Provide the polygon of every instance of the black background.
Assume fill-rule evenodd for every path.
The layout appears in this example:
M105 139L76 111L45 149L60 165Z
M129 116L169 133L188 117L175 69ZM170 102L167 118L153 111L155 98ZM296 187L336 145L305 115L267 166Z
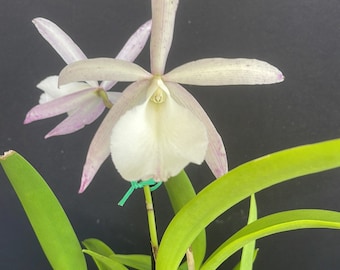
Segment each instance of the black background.
M262 86L187 87L206 110L224 139L231 169L256 157L290 147L340 137L340 15L340 5L338 0L236 0L182 0L179 5L173 43L167 66L167 70L191 60L208 57L239 57L260 59L275 65L284 73L286 80L281 84ZM100 120L80 131L71 135L44 140L43 136L62 120L64 116L36 122L26 126L22 124L27 111L36 104L41 93L34 85L47 76L58 73L64 66L64 62L40 36L31 22L34 17L42 16L55 22L72 37L88 57L115 56L128 38L143 22L150 18L150 3L146 0L56 0L2 0L0 12L0 99L1 103L0 122L0 152L13 148L26 157L43 175L65 208L80 240L93 237L104 240L118 253L149 253L149 244L143 196L142 191L135 192L123 208L116 205L129 186L116 172L110 160L106 161L85 194L77 195L81 172L88 146ZM340 241L340 232L328 230L305 230L284 233L258 240L257 245L260 249L254 269L340 269L339 249ZM15 194L2 171L0 177L0 269L50 269ZM334 170L327 172L300 178L257 193L259 216L295 208L320 208L340 210L340 170ZM220 217L207 229L209 253L246 222L248 202L242 202ZM161 235L172 214L166 193L163 187L154 193L155 206ZM187 171L198 191L213 179L206 165L188 167ZM136 62L149 69L149 52L147 47ZM224 264L223 269L231 269L238 261L239 253ZM114 89L123 90L123 84ZM90 269L94 268L89 259Z

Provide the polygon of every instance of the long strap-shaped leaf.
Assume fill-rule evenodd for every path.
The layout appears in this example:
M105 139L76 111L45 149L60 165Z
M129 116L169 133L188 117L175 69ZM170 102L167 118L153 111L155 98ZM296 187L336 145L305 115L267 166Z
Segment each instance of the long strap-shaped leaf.
M89 238L82 241L82 243L86 248L88 250L94 252L95 256L92 256L92 254L89 254L93 259L98 269L99 270L110 270L111 268L104 263L103 264L101 259L97 259L96 255L98 254L103 256L109 258L110 256L115 254L112 249L103 242L101 240L93 238Z
M137 254L126 255L120 254L115 254L113 250L103 242L100 240L91 238L83 241L83 245L88 249L83 252L92 256L99 270L118 269L126 266L131 267L138 270L147 270L151 269L151 256L147 255Z
M166 189L172 205L174 212L176 213L189 201L197 195L192 185L190 180L185 171L181 171L178 175L169 179L165 184ZM195 268L199 269L205 256L206 248L206 234L204 229L197 237L191 245L192 252L193 252ZM173 246L176 246L176 243L174 241ZM183 266L185 270L186 266Z
M241 165L215 181L202 190L197 196L182 208L170 223L163 236L160 246L156 264L157 270L172 270L177 268L184 255L186 250L201 231L218 216L234 205L252 194L275 184L292 179L296 177L340 167L340 139L302 146L282 151L259 158ZM177 243L175 249L171 243Z
M122 264L118 262L100 254L90 250L85 249L87 250L83 250L83 252L91 256L101 263L107 267L107 269L118 270L127 270L129 269ZM101 269L103 268L98 268Z
M340 212L324 210L306 209L302 209L300 210L294 210L282 212L270 215L260 219L246 226L237 232L218 248L206 261L200 270L205 270L216 269L221 264L230 256L244 245L254 240L270 235L281 232L299 229L310 228L321 228L340 229Z
M4 156L0 156L0 162L6 173L24 209L43 250L49 261L53 269L59 270L72 270L76 269L82 270L87 268L84 256L80 244L68 219L63 209L55 196L39 173L20 155L13 151L9 151Z
M255 252L255 248L256 242L252 241L243 247L240 264L240 270L251 270L253 269L253 265ZM257 206L255 196L255 194L252 194L250 200L250 205L249 210L248 221L247 225L257 220Z

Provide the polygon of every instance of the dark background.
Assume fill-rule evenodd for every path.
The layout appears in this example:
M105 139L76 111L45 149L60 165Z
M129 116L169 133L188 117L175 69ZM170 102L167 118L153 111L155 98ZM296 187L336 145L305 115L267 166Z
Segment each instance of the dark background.
M340 137L340 5L338 0L182 0L178 10L173 45L168 59L167 70L188 61L206 57L240 57L261 59L275 65L284 73L286 80L281 84L262 86L187 87L207 111L224 140L231 169L256 157L290 147ZM138 26L151 17L149 0L57 0L2 0L0 12L0 99L1 103L0 122L0 152L15 149L29 160L45 178L65 208L80 240L93 237L104 240L118 253L149 253L149 242L142 190L135 192L123 208L116 205L129 186L116 172L110 160L106 161L85 193L81 195L77 194L83 164L88 146L101 119L75 134L43 140L43 136L64 118L64 116L36 122L26 126L22 124L27 111L36 104L41 93L35 86L41 80L50 75L59 73L65 63L40 36L31 22L34 17L42 16L53 21L66 31L83 50L88 57L115 56L128 38ZM312 270L331 269L340 269L340 232L328 230L305 230L284 233L258 240L257 245L260 249L254 269L308 269ZM0 171L0 269L50 269L18 200L4 174ZM259 216L295 208L320 208L340 210L340 169L301 178L272 187L257 194ZM209 252L244 224L247 218L248 202L242 202L220 217L207 229ZM163 187L154 193L155 206L161 235L172 214L166 193ZM213 179L206 165L200 166L189 166L187 171L198 191ZM147 47L136 61L144 67L149 68L149 52ZM223 269L231 269L238 261L239 253L224 264ZM119 85L114 89L121 90L125 85Z

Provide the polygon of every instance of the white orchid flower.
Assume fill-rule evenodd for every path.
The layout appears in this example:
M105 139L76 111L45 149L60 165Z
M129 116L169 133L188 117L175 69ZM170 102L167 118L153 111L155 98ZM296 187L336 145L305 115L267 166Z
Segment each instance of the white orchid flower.
M91 142L83 172L80 190L82 193L90 183L101 165L111 152L112 160L122 177L129 181L152 178L158 181L166 181L169 177L177 175L190 162L200 164L204 159L215 176L219 177L227 172L227 161L225 149L221 138L206 113L192 95L179 84L206 85L267 84L281 82L284 78L281 72L273 66L265 62L253 59L236 59L214 58L202 59L182 65L164 74L165 64L172 41L175 17L178 0L152 0L152 24L150 49L151 65L151 74L136 64L114 59L103 58L91 59L77 62L66 67L60 74L59 81L60 85L76 81L89 80L105 80L128 81L134 82L124 90L122 95L108 113Z
M24 123L27 124L39 120L55 116L60 114L67 113L68 117L59 124L46 135L45 138L72 133L95 121L103 112L105 107L110 107L122 93L116 92L108 92L116 83L116 81L102 81L100 84L96 81L77 82L68 84L58 87L58 76L49 76L39 83L36 87L45 92L41 96L39 102L40 104L32 108L27 114ZM69 36L54 23L44 18L37 18L32 21L40 33L64 60L68 64L81 60L88 59L85 55ZM138 29L130 38L116 57L116 59L120 59L132 62L139 54L144 47L151 31L151 19Z

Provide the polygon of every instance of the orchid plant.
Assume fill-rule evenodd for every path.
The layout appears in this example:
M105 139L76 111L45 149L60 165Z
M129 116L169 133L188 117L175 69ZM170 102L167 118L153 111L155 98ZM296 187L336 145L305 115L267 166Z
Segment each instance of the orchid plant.
M235 252L242 249L240 263L233 269L250 270L257 255L256 239L279 232L305 228L340 228L340 213L335 211L308 209L300 209L282 212L258 218L255 193L275 184L309 174L340 167L340 139L292 148L268 155L243 164L228 172L226 151L221 137L204 110L197 101L181 84L208 86L247 84L270 84L282 82L285 78L277 68L263 61L252 59L205 58L183 64L168 72L164 71L172 41L178 0L152 0L152 20L145 23L133 34L116 58L99 58L89 59L63 30L47 19L37 18L32 20L39 32L68 64L58 76L49 76L36 86L44 91L37 106L33 107L27 114L24 123L28 123L67 112L67 118L45 136L45 138L74 132L93 122L108 108L108 112L91 142L83 171L79 192L84 192L94 178L101 165L110 154L114 165L123 179L131 182L131 188L126 195L125 201L134 189L143 188L145 197L152 250L152 255L137 254L129 255L117 254L101 240L92 238L82 241L83 249L61 205L42 177L24 158L14 151L9 151L0 157L0 161L23 206L41 245L53 269L87 269L84 253L91 256L99 269L154 269L163 270L186 269L216 269ZM206 241L205 228L221 214L245 198L250 198L248 223L210 254L206 255ZM151 191L156 189L163 182L175 214L159 242ZM205 160L216 180L210 183L197 196L191 181L184 170L189 163L201 164ZM133 62L145 44L151 31L150 50L150 73ZM132 82L122 93L109 91L119 81Z

